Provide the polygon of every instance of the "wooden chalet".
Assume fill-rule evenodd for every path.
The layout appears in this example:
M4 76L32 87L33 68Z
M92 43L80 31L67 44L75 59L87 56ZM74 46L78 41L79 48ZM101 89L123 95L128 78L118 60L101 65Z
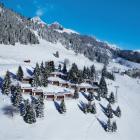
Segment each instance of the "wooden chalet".
M30 84L31 84L33 79L32 77L25 77L21 80L23 81L21 82L27 84L25 83Z
M49 74L51 78L52 77L56 77L65 78L67 76L61 72L53 72Z
M48 77L48 83L52 84L53 85L65 87L68 87L69 86L67 82L67 81L64 80L58 77Z
M32 91L32 95L35 96L41 96L39 95L43 96L43 90L42 89L38 89L34 88Z
M86 83L82 83L78 85L78 88L80 92L93 92L97 90L99 88L95 85L93 85Z
M32 87L21 87L21 92L24 93L28 94L32 94Z

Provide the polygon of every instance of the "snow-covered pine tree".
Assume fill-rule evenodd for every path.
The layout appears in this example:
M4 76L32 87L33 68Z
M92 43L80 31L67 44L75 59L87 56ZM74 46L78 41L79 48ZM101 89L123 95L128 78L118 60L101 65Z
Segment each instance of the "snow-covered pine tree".
M41 86L41 78L40 74L41 74L40 70L39 65L40 64L36 63L36 68L35 66L34 72L32 84L33 87L36 87Z
M112 130L112 126L110 118L108 118L107 125L106 126L106 130L107 132L111 132Z
M21 116L25 116L26 112L26 101L25 101L21 103L19 109L20 107L20 114Z
M32 86L35 87L41 86L40 79L36 72L35 72L33 77Z
M10 93L10 88L11 82L10 75L9 71L7 71L2 84L2 89L1 87L2 91L2 94L9 95Z
M69 80L74 83L78 83L78 73L79 71L77 65L74 63L73 63L71 68L68 73L68 80Z
M77 89L76 87L73 98L76 99L80 98L79 97L78 87Z
M92 105L92 108L90 112L94 114L96 114L97 113L96 108L96 106L94 102Z
M62 113L65 113L66 112L66 108L65 101L63 99L60 104L60 109Z
M21 66L19 66L18 69L16 77L17 77L17 80L22 81L24 74Z
M40 68L38 63L36 63L36 66L34 72L35 73L39 76L40 74Z
M55 55L58 59L59 57L59 52L57 50Z
M59 73L60 72L62 71L62 67L61 64L59 64L58 69Z
M119 106L116 108L116 109L114 114L118 117L121 117L121 110Z
M65 74L67 74L67 67L65 62L62 69L62 72Z
M42 62L40 66L40 72L42 75L45 71L45 69L43 61Z
M94 63L90 68L90 79L95 80L95 75L96 73Z
M107 71L106 65L105 64L102 70L102 76L106 77Z
M30 104L28 100L27 99L26 109L26 113L23 117L25 122L31 124L36 122L35 112L32 105Z
M78 80L77 83L79 84L83 82L82 71L80 70L78 70L77 76Z
M55 70L54 60L53 62L52 60L50 67L50 72L54 72Z
M102 76L100 81L99 86L101 90L101 95L103 98L107 98L108 91L106 82L104 76Z
M116 132L117 130L117 125L115 120L112 124L112 132Z
M106 113L106 114L108 118L113 118L113 112L110 102L107 106Z
M17 84L14 91L11 95L11 100L12 104L16 107L20 107L20 105L22 101L22 99L21 88L19 84Z
M99 101L101 101L101 90L100 87L97 91L97 95L96 99Z
M111 93L108 100L110 102L108 103L114 104L115 102L115 97L113 92L111 92Z
M87 79L88 77L87 70L88 69L84 66L82 74L83 79Z
M35 108L36 116L37 118L41 118L44 117L44 105L42 96L39 96L39 98L37 100Z
M89 68L87 66L86 71L87 79L90 79L91 75L91 72Z

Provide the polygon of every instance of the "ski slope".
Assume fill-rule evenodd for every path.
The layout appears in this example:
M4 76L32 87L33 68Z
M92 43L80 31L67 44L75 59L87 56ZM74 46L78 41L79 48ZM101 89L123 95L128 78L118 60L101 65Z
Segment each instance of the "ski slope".
M113 109L116 109L117 105L119 105L123 114L121 118L114 117L117 123L118 131L115 133L106 133L100 123L101 122L107 122L107 118L103 112L101 105L106 107L108 102L104 99L100 101L95 100L97 111L97 115L89 114L85 114L79 109L78 105L82 102L87 103L87 99L81 94L79 100L66 100L66 104L67 112L64 114L59 114L55 106L54 102L50 101L45 101L45 117L42 119L37 119L37 122L34 124L26 124L18 113L14 113L14 117L10 117L9 112L7 112L5 108L7 108L11 105L9 97L0 94L0 133L0 140L38 140L94 140L92 139L99 140L139 140L140 136L139 129L140 131L140 107L139 103L140 95L140 80L131 78L127 76L122 76L116 73L116 81L106 80L109 88L109 94L111 91L115 92L115 85L119 86L118 93L118 101L114 106L113 104ZM102 70L103 65L96 62L92 62L80 54L76 55L72 50L68 50L60 44L53 44L43 41L42 40L40 45L27 45L27 46L16 44L16 46L8 46L0 45L0 76L2 79L7 69L14 74L16 73L18 65L22 65L25 75L28 75L27 69L32 69L36 62L46 61L50 60L54 60L56 65L63 63L64 59L69 59L69 67L73 62L77 63L78 67L81 68L84 66L89 66L94 63L97 70ZM119 64L115 62L111 62L108 67L110 68L115 66L121 69L128 69L128 67ZM53 54L59 51L60 58L55 58ZM28 59L32 61L28 65L23 61ZM24 96L25 98L29 98L29 96Z

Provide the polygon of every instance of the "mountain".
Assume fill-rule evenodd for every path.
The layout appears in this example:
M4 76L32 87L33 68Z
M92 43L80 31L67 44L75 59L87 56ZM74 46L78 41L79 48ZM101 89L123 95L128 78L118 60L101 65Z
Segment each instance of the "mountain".
M117 57L122 57L128 60L140 63L140 55L139 53L135 53L131 54L133 52L131 51L127 51L116 48L108 43L100 41L93 37L85 35L82 35L73 30L64 28L62 25L57 22L51 23L53 24L48 24L43 21L38 17L31 18L27 18L9 9L5 8L3 4L0 4L0 31L1 29L0 38L0 44L4 44L9 45L7 44L15 45L15 43L25 44L38 44L41 42L38 40L42 39L55 44L59 42L68 49L73 49L76 54L80 53L87 57L91 60L95 60L102 63L108 63L109 60L113 60L111 59Z

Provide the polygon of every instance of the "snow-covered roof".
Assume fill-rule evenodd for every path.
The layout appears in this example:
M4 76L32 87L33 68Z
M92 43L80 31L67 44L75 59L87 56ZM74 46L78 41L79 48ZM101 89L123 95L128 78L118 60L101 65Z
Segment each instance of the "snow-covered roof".
M44 94L44 95L51 94L63 94L70 93L74 93L74 90L72 89L70 89L58 86L53 85L49 85L46 87L39 87L38 89L42 90Z
M95 85L93 85L86 83L83 83L79 84L79 87L88 88L95 88L93 89L99 88Z
M58 77L48 77L48 81L58 81L60 83L66 83L68 82Z
M49 74L60 75L66 75L61 72L59 72L55 71L57 72L52 72Z
M26 83L20 83L22 89L23 88L31 88L31 85Z

